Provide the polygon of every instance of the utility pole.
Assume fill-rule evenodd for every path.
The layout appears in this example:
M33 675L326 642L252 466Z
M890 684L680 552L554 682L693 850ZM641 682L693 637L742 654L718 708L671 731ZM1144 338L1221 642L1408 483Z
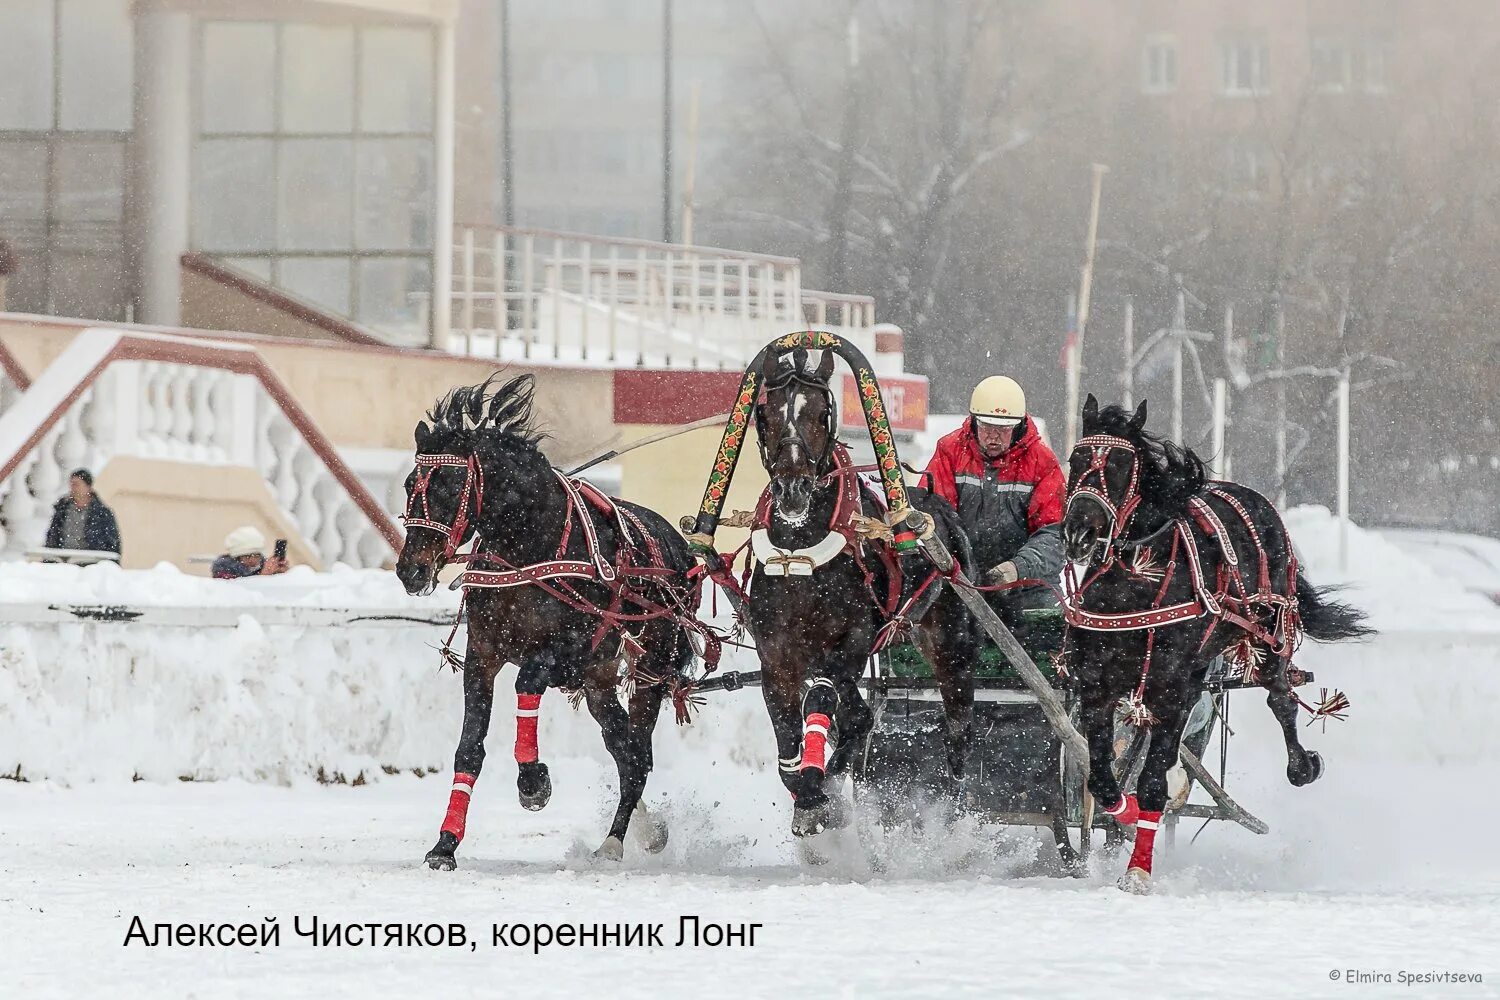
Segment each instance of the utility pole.
M1127 296L1125 304L1123 347L1124 363L1122 374L1123 405L1126 410L1134 410L1134 347L1133 324L1133 297Z
M846 31L847 51L846 80L844 98L844 114L840 138L841 145L829 215L830 242L828 268L825 287L839 289L844 287L848 250L848 217L852 204L854 149L857 128L859 91L858 81L859 47L857 8L858 0L851 0Z
M1285 487L1287 443L1286 416L1285 339L1285 323L1284 310L1278 297L1275 306L1274 320L1275 326L1275 361L1276 367L1275 392L1275 480L1277 485L1276 506L1280 511L1285 509L1287 500Z
M1172 375L1173 405L1171 439L1181 445L1183 438L1183 343L1186 335L1185 294L1179 287L1176 297L1173 324L1173 356Z
M513 168L513 144L511 98L511 33L509 12L510 0L498 0L500 31L500 57L499 76L501 124L500 131L501 159L501 193L502 225L509 227L514 225L514 214L515 202Z
M672 153L673 88L672 54L672 0L663 0L663 77L664 81L663 104L663 176L662 209L663 242L669 243L673 242Z
M694 81L691 87L689 108L687 161L685 170L682 239L685 245L694 245L694 210L698 140L699 105L701 87L699 81Z
M494 276L504 305L504 330L514 330L518 325L518 318L508 294L513 283L514 272L510 229L514 226L515 208L515 194L513 168L513 140L511 94L511 49L510 0L499 0L500 54L499 79L500 96L501 222L505 229L497 242L504 251L504 261L493 261ZM495 324L499 327L503 317L495 316ZM497 328L497 337L504 336L503 332Z
M1110 169L1105 165L1096 163L1092 165L1091 203L1086 241L1085 261L1080 279L1077 329L1068 356L1065 447L1070 448L1077 439L1078 429L1082 350L1087 327L1097 236L1097 227L1103 175Z

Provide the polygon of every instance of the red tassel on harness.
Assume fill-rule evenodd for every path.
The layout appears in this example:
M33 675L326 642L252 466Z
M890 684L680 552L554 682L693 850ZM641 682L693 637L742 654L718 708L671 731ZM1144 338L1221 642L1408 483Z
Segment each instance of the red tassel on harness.
M476 776L464 773L455 773L448 806L441 830L453 834L460 842L464 837L467 813Z
M541 695L517 693L517 700L515 750L514 755L517 763L527 763L536 762L539 756L537 731Z

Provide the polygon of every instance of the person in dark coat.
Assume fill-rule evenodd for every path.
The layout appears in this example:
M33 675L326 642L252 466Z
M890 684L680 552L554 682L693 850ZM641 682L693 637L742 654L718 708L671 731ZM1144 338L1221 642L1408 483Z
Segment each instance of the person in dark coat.
M89 470L81 468L72 472L69 481L69 495L62 498L56 503L45 541L47 548L121 553L121 538L115 514L99 497L93 488L93 476Z

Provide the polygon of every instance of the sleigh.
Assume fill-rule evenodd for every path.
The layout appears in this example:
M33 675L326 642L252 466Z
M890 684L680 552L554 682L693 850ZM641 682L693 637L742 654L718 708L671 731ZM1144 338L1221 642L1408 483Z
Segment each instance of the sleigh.
M1076 842L1086 855L1098 833L1110 844L1122 839L1124 831L1087 800L1084 772L1065 750L1064 738L1049 721L1036 694L997 647L987 645L976 668L975 734L962 791L962 808L992 824L1050 828L1060 846ZM854 765L854 793L863 813L887 827L910 820L943 783L940 697L931 670L913 645L894 646L871 662L865 690L878 719ZM1181 819L1233 822L1255 833L1268 833L1269 826L1235 801L1224 788L1231 734L1227 724L1229 693L1258 685L1241 677L1220 658L1210 670L1207 689L1188 719L1179 766L1170 773L1172 795L1163 822L1169 844ZM1013 633L1076 725L1076 699L1054 664L1062 645L1064 622L1059 609L1023 611ZM1116 770L1127 790L1133 791L1143 762L1147 730L1131 724L1122 711L1116 725ZM1312 683L1312 674L1298 671L1298 684Z

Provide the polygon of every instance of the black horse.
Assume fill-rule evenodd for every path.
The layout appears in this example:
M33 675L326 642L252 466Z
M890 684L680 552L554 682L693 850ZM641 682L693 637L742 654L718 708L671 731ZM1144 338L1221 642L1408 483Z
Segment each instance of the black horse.
M1070 586L1064 656L1079 688L1082 723L1090 748L1089 789L1110 817L1137 828L1134 852L1120 886L1131 891L1148 890L1155 830L1167 800L1167 772L1176 762L1188 712L1203 693L1210 660L1223 653L1240 672L1268 689L1267 700L1285 735L1290 783L1299 786L1315 781L1324 770L1320 754L1302 748L1297 735L1297 702L1288 675L1293 651L1302 636L1328 642L1370 635L1358 610L1330 599L1300 574L1286 528L1271 502L1241 484L1208 481L1202 461L1191 451L1145 432L1146 402L1132 415L1118 405L1101 409L1091 394L1083 409L1083 437L1072 450L1063 537L1068 559L1087 564L1081 585ZM1150 726L1152 738L1135 796L1123 796L1112 767L1116 705L1123 701L1134 722Z
M762 666L762 690L776 736L781 779L795 799L793 833L803 837L846 822L840 799L825 792L825 778L843 775L874 723L858 687L858 680L887 617L876 603L889 595L891 569L872 545L852 541L838 531L836 508L860 492L854 472L837 467L836 417L830 380L836 355L826 351L817 369L809 368L806 350L769 358L763 371L765 395L755 412L762 461L770 476L770 503L752 544L758 561L751 584L748 619ZM933 667L943 696L948 770L956 783L962 777L973 717L973 666L979 647L978 627L956 596L938 578L917 594L932 570L917 555L906 559L902 599L917 598L907 610L916 643ZM938 532L968 574L974 572L968 541L950 504L921 490L912 490L910 503L933 518ZM856 501L871 515L872 497Z
M409 594L430 593L460 544L477 535L466 598L468 644L463 663L464 717L454 762L455 782L438 842L425 858L430 867L451 870L463 835L470 794L483 765L496 676L507 662L518 664L516 757L520 803L529 810L543 809L551 797L551 780L535 743L541 694L550 686L581 690L619 772L619 802L608 836L595 854L618 861L632 814L640 811L648 851L665 847L666 827L645 811L642 795L652 764L651 738L667 686L690 662L693 648L682 622L696 607L696 590L684 584L693 560L682 538L657 514L636 505L583 495L588 488L557 473L537 446L540 435L532 428L533 376L520 375L495 388L495 376L478 386L456 389L437 403L415 430L416 464L407 479L407 537L395 570ZM627 650L634 661L628 714L617 698L621 662Z

